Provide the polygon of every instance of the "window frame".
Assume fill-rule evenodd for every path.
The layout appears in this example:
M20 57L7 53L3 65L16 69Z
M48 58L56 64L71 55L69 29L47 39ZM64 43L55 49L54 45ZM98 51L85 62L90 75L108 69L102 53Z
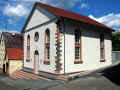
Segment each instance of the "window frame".
M74 51L75 49L75 53L74 56L75 54L74 64L76 64L83 63L82 56L82 40L81 31L78 29L77 28L74 32L75 40L74 39L75 43L74 49L75 47ZM80 48L79 49L78 53L79 51L78 55L79 54L78 58L79 56L79 59L76 59L76 48ZM79 36L76 35L77 33L78 35ZM76 39L76 37L77 37L77 38ZM79 40L79 41L78 42L78 40Z
M100 62L105 62L105 36L102 32L100 35ZM102 52L102 57L101 54L101 50ZM102 51L102 49L103 49L103 50Z
M27 52L26 50L27 53L26 62L30 62L30 35L27 35Z
M47 29L45 31L45 36L44 40L45 38L44 43L44 64L49 65L50 65L50 31L51 30ZM49 52L49 53L48 54L48 52Z
M39 39L39 33L37 32L35 32L34 36L34 40L37 42ZM36 37L36 35L37 35L37 36Z

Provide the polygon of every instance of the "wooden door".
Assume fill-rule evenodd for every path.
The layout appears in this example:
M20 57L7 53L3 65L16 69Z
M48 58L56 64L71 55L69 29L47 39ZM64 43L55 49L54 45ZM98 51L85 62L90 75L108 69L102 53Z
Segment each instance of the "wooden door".
M35 51L34 58L34 73L37 74L38 74L39 68L39 55L38 51Z

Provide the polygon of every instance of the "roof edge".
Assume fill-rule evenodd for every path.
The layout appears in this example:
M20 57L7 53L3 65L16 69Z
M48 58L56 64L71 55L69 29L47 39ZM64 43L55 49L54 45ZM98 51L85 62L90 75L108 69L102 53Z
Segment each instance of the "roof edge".
M45 5L44 9L46 6L53 7L53 8L57 8L58 9L64 10L64 11L70 12L79 15L87 17L89 19L97 23L102 25L100 26L96 24L92 24L98 26L99 27L105 28L111 30L111 31L116 31L110 27L111 27L107 26L105 24L103 24L93 19L89 18L89 17L81 14L78 14L74 12L72 12L68 10L62 9L62 8L55 7L47 4L41 3L40 2L36 2L35 5L38 5L41 6L41 7ZM85 23L87 23L86 21ZM90 22L89 24L91 24ZM74 20L77 21L77 20ZM83 22L83 21L80 21ZM43 5L41 6L41 5ZM53 12L54 13L54 12ZM63 16L62 16L63 17Z
M95 20L90 18L87 16L86 16L72 12L67 10L56 7L52 6L38 2L35 2L35 3L30 13L30 14L27 19L25 24L24 25L23 29L22 29L21 33L24 33L24 31L27 26L27 25L29 22L35 10L36 6L40 6L44 8L46 7L47 6L54 8L60 9L66 11L66 12L70 12L74 14L76 14L82 16L83 16L96 23L97 24L87 22L81 21L82 22L95 25L99 27L108 29L109 30L115 32L113 31L117 31L107 26L106 25L99 22ZM67 17L61 16L59 17L63 17L65 18ZM76 21L78 20L73 19ZM45 7L43 6L45 5ZM54 13L53 11L52 13ZM56 16L58 16L57 14ZM49 10L49 9L48 8L48 10ZM69 19L70 19L70 18L69 17ZM71 17L71 19L72 19L72 18ZM100 24L100 25L99 26L99 24Z
M34 12L38 2L36 2L33 7L26 21L25 22L25 23L21 31L21 33L24 33L24 31L31 18Z

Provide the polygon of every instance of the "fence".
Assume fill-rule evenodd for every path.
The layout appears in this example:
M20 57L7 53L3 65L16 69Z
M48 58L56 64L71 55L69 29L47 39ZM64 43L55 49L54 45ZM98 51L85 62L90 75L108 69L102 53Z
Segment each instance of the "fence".
M112 58L113 62L120 61L120 51L112 51Z

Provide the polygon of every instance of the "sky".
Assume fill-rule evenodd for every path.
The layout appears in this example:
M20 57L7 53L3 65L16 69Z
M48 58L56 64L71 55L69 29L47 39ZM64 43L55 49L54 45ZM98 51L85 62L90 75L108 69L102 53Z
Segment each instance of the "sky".
M120 0L0 0L0 32L5 31L9 32L13 32L20 33L26 21L33 6L36 1L39 2L51 5L57 7L65 9L73 12L87 16L93 19L110 27L116 30L119 30L120 32Z

